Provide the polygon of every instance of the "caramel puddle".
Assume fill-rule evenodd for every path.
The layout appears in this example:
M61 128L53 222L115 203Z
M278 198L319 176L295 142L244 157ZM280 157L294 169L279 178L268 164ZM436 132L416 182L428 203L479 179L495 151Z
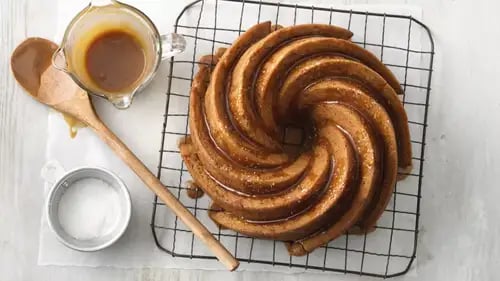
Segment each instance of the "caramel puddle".
M186 190L188 197L190 197L192 199L196 199L201 197L204 195L204 191L195 183L192 181L188 181L187 184L187 190Z
M20 85L33 97L37 97L40 86L40 80L42 73L52 64L52 56L58 47L54 42L43 38L28 38L18 46L11 56L11 68L15 78ZM87 127L86 125L78 121L71 116L63 114L64 119L70 128L70 134L71 138L75 137L79 128Z

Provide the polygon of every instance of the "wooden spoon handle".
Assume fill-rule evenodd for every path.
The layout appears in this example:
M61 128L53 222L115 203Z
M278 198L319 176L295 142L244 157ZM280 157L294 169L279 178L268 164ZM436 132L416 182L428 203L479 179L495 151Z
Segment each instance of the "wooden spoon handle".
M207 229L190 211L186 209L168 189L162 184L158 178L151 173L148 169L112 131L104 124L99 120L97 120L90 125L96 132L114 151L141 179L193 232L196 236L204 242L204 243L225 266L231 271L235 270L240 264L232 255Z

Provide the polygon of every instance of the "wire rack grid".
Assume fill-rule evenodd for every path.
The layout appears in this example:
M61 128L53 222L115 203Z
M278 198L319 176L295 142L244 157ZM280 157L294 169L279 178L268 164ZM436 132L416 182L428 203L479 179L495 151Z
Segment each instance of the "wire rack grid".
M358 274L386 278L406 274L416 258L427 118L434 51L434 45L428 27L410 16L316 7L256 1L218 0L198 0L185 7L176 20L175 32L183 35L188 41L188 49L182 54L170 60L170 66L158 172L157 176L197 218L201 220L209 229L242 263L241 267L251 268L252 264L282 270L288 268ZM348 28L355 34L352 41L375 53L398 77L405 92L401 99L408 114L413 152L413 170L404 181L398 182L394 188L392 199L373 233L361 235L345 235L303 257L290 257L281 242L257 239L219 228L208 218L209 198L190 199L186 194L187 183L191 178L181 159L177 146L178 139L189 134L188 122L189 114L188 109L190 85L198 68L197 61L201 56L215 52L220 47L227 47L247 28L259 22L268 20L286 26L304 23L326 23ZM153 204L151 226L155 241L159 248L175 257L202 259L216 259L195 237L190 230L155 197Z

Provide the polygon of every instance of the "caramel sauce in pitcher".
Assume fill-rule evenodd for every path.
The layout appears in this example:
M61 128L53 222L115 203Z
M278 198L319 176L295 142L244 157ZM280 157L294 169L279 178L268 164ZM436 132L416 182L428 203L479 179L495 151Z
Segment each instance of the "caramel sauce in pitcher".
M98 35L91 41L86 50L85 57L85 69L89 77L97 88L109 93L121 92L133 89L141 79L146 63L145 53L140 41L134 34L123 29L110 29Z

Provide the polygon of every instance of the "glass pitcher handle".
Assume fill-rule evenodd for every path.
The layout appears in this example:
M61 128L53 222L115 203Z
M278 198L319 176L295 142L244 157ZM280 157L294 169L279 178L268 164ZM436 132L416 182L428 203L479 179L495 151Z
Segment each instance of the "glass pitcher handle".
M186 41L183 36L175 33L172 33L163 35L160 36L162 51L161 56L162 60L172 57L184 51L186 46Z

